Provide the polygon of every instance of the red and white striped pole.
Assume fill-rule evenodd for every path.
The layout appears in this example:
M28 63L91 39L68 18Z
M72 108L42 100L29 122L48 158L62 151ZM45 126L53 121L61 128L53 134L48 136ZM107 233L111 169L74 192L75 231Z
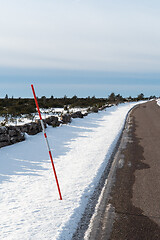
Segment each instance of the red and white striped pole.
M33 85L33 83L31 86L35 101L35 102L38 112L41 124L44 135L47 145L49 153L50 159L52 164L53 170L55 177L58 190L60 198L61 201L62 199L62 197L59 184L55 168L53 161L53 160L49 144L48 139L46 134L44 125L41 114L38 103L37 99Z

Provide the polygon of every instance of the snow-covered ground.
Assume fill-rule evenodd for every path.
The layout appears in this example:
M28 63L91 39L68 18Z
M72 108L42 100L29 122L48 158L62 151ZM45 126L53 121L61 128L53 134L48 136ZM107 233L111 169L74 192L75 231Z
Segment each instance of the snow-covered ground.
M62 193L63 200L60 202L48 153L42 133L32 136L28 136L26 141L0 149L0 239L15 240L38 240L70 240L83 213L86 205L98 182L115 145L124 123L127 112L137 103L130 103L112 107L98 113L93 113L82 119L74 119L70 125L63 125L57 128L48 127L46 131L52 150L55 165Z
M160 99L155 100L157 101L158 106L160 106Z

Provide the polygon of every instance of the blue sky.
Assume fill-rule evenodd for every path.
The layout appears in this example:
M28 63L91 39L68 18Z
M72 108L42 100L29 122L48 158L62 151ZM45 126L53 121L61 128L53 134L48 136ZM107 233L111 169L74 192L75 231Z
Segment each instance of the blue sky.
M147 95L160 95L160 33L159 29L160 17L159 13L160 7L160 1L137 1L117 0L113 1L101 0L29 0L0 0L0 97L3 97L7 93L16 97L31 97L30 84L32 81L35 85L39 96L44 95L48 96L52 95L60 97L65 95L72 96L75 94L79 96L91 96L104 97L113 91L125 95L136 95L140 92L144 92Z

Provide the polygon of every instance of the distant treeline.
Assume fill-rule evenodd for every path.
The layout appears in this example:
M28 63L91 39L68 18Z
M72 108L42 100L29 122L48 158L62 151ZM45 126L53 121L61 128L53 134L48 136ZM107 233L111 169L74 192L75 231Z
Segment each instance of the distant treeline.
M99 108L107 104L117 104L125 102L133 101L137 101L149 99L156 98L155 96L150 96L149 98L145 98L143 93L139 94L136 98L132 98L131 96L127 98L122 97L120 94L111 93L108 97L109 98L97 98L93 96L94 97L80 98L76 96L76 95L69 99L66 95L62 98L54 98L52 95L49 99L44 96L38 99L39 106L42 108L72 108L77 107L86 108L95 106ZM28 114L36 112L36 109L34 99L28 98L9 98L7 94L6 94L5 98L1 98L0 101L0 115L3 116L10 115L14 117L19 116L23 114Z

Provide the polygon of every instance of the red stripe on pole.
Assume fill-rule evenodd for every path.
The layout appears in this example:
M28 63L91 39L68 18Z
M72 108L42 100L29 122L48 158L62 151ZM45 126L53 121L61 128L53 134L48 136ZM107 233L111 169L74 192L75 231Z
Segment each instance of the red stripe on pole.
M60 198L61 201L62 199L62 197L59 185L57 176L56 171L54 165L52 155L50 150L49 153L52 165L55 177L57 185Z
M44 135L46 139L47 137L46 133L45 132Z
M48 148L49 152L49 154L52 166L55 177L56 182L60 198L61 201L62 199L62 197L60 189L58 180L54 164L52 156L48 142L46 133L45 132L45 131L42 118L41 115L39 107L36 96L34 89L33 84L31 86L35 101L36 105L38 111L42 126L42 128L44 132L44 134Z

